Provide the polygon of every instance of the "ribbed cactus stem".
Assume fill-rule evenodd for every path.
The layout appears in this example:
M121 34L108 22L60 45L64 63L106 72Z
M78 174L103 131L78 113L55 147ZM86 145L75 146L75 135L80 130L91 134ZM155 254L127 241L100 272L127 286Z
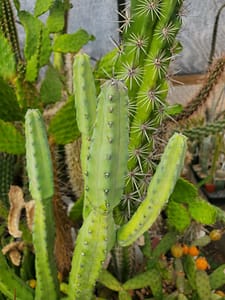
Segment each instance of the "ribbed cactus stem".
M173 25L177 19L176 13L179 7L177 1L165 0L161 3L162 7L160 11L161 17L156 24L155 30L145 62L143 78L136 98L137 104L136 112L131 126L130 141L130 148L135 149L141 146L143 142L143 135L137 135L137 126L139 126L139 131L142 131L141 125L148 121L152 113L157 113L159 108L163 106L164 100L167 93L167 87L165 78L169 61L171 60L171 55L168 51L172 45L178 29ZM169 39L165 36L163 36L163 30L167 27L170 35ZM132 170L132 165L128 167ZM171 24L169 28L169 24Z
M124 80L128 88L128 93L131 101L134 101L135 97L141 81L143 74L143 68L144 60L148 51L150 42L152 38L153 29L155 24L159 17L160 6L160 0L152 1L152 7L149 6L149 10L144 8L147 8L148 4L141 0L132 0L129 7L127 7L125 12L122 15L125 19L121 29L123 42L122 49L117 49L120 53L116 62L115 71L119 78Z
M18 39L16 26L15 23L15 19L10 1L11 0L2 0L0 6L0 27L5 36L8 40L10 44L15 55L16 60L17 62L21 61L21 57Z
M87 171L85 175L85 197L87 202L91 208L106 210L112 211L115 206L119 204L122 196L126 172L127 172L128 144L129 125L128 116L128 103L127 90L122 82L113 79L105 82L101 89L101 92L98 99L98 104L96 117L96 121L91 140L89 153L87 159Z
M28 110L25 117L26 156L27 164L27 169L29 180L29 187L32 197L35 201L35 209L33 231L33 241L35 252L35 264L37 283L35 299L58 299L59 295L56 266L54 259L54 245L55 231L53 214L52 199L54 193L53 180L53 173L50 152L46 133L42 117L38 110Z
M86 173L86 166L87 154L92 133L96 116L96 111L97 101L95 83L89 56L84 53L79 53L74 57L73 72L73 85L75 101L76 112L77 120L78 127L82 135L81 161L83 173Z
M103 213L102 211L98 211L92 210L87 217L84 222L79 232L76 242L75 250L72 261L72 266L69 278L68 293L68 300L88 300L92 299L92 295L95 283L98 278L104 262L106 258L107 251L108 229L108 213Z
M183 167L187 144L186 137L180 134L176 133L171 137L168 143L163 154L160 162L152 179L148 188L147 194L145 199L140 205L128 223L123 226L118 230L117 235L118 243L122 246L127 246L131 244L147 230L148 230L153 223L159 215L164 206L173 190L181 171Z

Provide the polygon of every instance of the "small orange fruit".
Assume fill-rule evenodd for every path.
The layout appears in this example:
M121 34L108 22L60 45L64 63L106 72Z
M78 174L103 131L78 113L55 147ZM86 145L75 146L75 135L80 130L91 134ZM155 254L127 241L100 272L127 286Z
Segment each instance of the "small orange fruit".
M208 262L205 257L199 257L195 260L196 268L199 270L203 270L203 271L209 268L209 266Z
M192 245L193 246L190 246L188 250L188 254L192 256L198 256L199 254L199 250L196 246Z
M188 245L184 244L182 246L183 251L183 255L187 255L189 250L189 249Z
M216 229L212 230L209 234L210 239L213 241L217 241L221 239L222 235L222 231L219 229Z
M182 257L183 253L183 246L182 248L181 244L177 243L178 244L173 245L170 250L171 250L171 255L172 253L173 257L178 258Z

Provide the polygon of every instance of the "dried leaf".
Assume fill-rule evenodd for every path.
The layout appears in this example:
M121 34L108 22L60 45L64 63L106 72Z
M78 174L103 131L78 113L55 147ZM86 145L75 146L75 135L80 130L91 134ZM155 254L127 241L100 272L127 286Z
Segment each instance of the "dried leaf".
M33 222L34 218L35 205L35 201L33 200L30 201L25 203L26 216L27 220L27 225L30 231L32 231Z
M8 218L8 229L10 234L15 238L20 238L22 235L22 231L19 230L19 223L22 209L23 209L25 204L23 196L23 192L21 188L17 186L13 186L13 184L10 188L10 190L8 196L9 196L10 208Z
M21 262L21 258L22 256L20 251L22 251L24 246L24 242L22 241L18 241L16 242L12 242L4 247L3 247L2 251L3 255L7 254L8 253L11 261L15 266L19 266Z

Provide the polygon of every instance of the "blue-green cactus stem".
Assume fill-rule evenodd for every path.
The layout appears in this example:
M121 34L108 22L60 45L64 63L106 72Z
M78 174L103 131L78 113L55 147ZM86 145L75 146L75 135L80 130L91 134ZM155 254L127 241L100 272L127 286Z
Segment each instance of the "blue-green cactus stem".
M35 201L35 209L33 231L33 241L35 252L35 266L37 282L35 297L38 300L50 299L54 300L58 299L59 291L56 266L54 259L54 247L55 231L52 202L52 197L54 193L53 180L53 172L49 147L43 119L38 110L28 110L25 117L26 156L27 164L27 169L29 181L29 187L32 197Z
M72 266L71 271L69 276L68 295L68 300L88 300L92 299L92 295L95 283L98 278L107 254L108 228L108 214L101 211L92 210L87 217L84 222L80 230L76 241L75 250L72 261Z
M114 79L112 80L106 81L102 87L98 100L96 120L95 126L91 140L89 154L87 158L87 171L85 177L85 197L91 208L99 208L112 211L115 206L120 202L122 195L126 172L127 168L129 123L128 116L128 101L127 90L123 83Z
M123 246L127 246L134 242L137 238L141 236L153 223L159 215L167 201L172 192L178 178L183 167L187 144L186 137L180 134L176 133L171 137L168 143L163 154L160 162L152 179L148 188L147 195L145 199L138 208L128 223L123 226L118 230L117 234L117 238L119 245Z

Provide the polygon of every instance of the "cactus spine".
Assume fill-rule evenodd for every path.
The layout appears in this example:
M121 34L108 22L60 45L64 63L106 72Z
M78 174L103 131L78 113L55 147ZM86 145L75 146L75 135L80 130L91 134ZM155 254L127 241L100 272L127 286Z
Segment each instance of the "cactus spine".
M54 193L53 180L53 174L49 147L43 120L38 110L28 110L25 117L26 154L28 175L29 179L29 188L32 196L35 201L35 209L33 231L33 240L35 251L35 263L37 283L35 299L58 299L59 291L56 268L53 255L55 233L52 203L52 198Z

